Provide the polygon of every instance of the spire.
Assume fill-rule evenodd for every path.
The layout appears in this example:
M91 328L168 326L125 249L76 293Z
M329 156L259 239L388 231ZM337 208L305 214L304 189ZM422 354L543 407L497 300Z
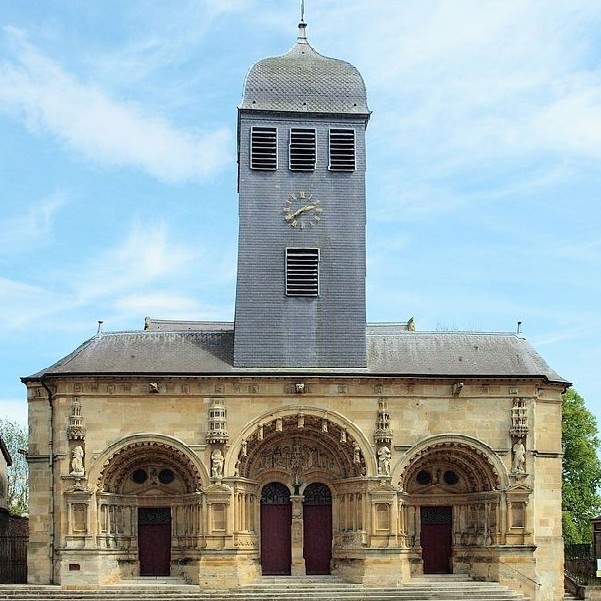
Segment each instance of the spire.
M306 32L307 24L304 18L305 9L305 5L304 0L300 0L300 21L298 27L299 31L298 32L298 43L307 43L307 37Z

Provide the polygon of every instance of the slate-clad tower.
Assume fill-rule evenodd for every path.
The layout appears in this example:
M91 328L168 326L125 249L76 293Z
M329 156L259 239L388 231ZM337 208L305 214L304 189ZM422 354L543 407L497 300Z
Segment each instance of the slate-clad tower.
M305 23L301 21L297 43L287 54L258 61L247 74L238 120L239 203L239 245L235 321L234 364L239 367L361 367L366 365L365 318L365 131L369 116L363 79L355 67L343 61L324 57L316 52L307 41Z

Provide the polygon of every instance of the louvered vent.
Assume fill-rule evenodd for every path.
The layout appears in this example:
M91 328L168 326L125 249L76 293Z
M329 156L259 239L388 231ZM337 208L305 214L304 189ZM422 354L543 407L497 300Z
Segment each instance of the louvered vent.
M250 165L252 169L265 170L277 170L277 129L270 127L251 127L251 150Z
M319 249L315 248L304 249L288 248L286 251L286 294L290 296L318 296L319 292Z
M292 128L290 132L289 161L289 166L290 170L299 171L311 171L315 170L316 158L316 135L314 129L304 129Z
M329 151L330 158L329 165L329 169L335 171L354 171L356 167L355 156L355 133L353 129L331 129L329 139Z

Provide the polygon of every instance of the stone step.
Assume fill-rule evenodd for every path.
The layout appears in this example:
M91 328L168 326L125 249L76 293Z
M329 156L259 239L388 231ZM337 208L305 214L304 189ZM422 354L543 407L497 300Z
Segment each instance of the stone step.
M159 599L163 601L297 601L301 600L334 601L465 601L468 597L472 601L527 601L525 597L511 591L497 583L473 581L462 575L439 576L414 578L408 583L397 588L389 587L365 587L361 585L348 583L334 576L312 577L265 577L255 583L229 591L203 589L197 586L184 584L181 580L170 578L139 578L93 590L69 590L54 586L18 585L0 585L0 601L147 601Z

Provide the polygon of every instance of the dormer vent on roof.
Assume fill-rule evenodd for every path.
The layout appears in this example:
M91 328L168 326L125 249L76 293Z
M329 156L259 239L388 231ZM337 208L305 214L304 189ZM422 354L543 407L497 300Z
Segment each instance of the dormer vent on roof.
M369 115L365 84L358 70L348 62L323 56L316 52L307 41L305 30L305 24L301 21L297 43L285 54L260 60L252 66L247 75L240 109L267 111L302 112Z

